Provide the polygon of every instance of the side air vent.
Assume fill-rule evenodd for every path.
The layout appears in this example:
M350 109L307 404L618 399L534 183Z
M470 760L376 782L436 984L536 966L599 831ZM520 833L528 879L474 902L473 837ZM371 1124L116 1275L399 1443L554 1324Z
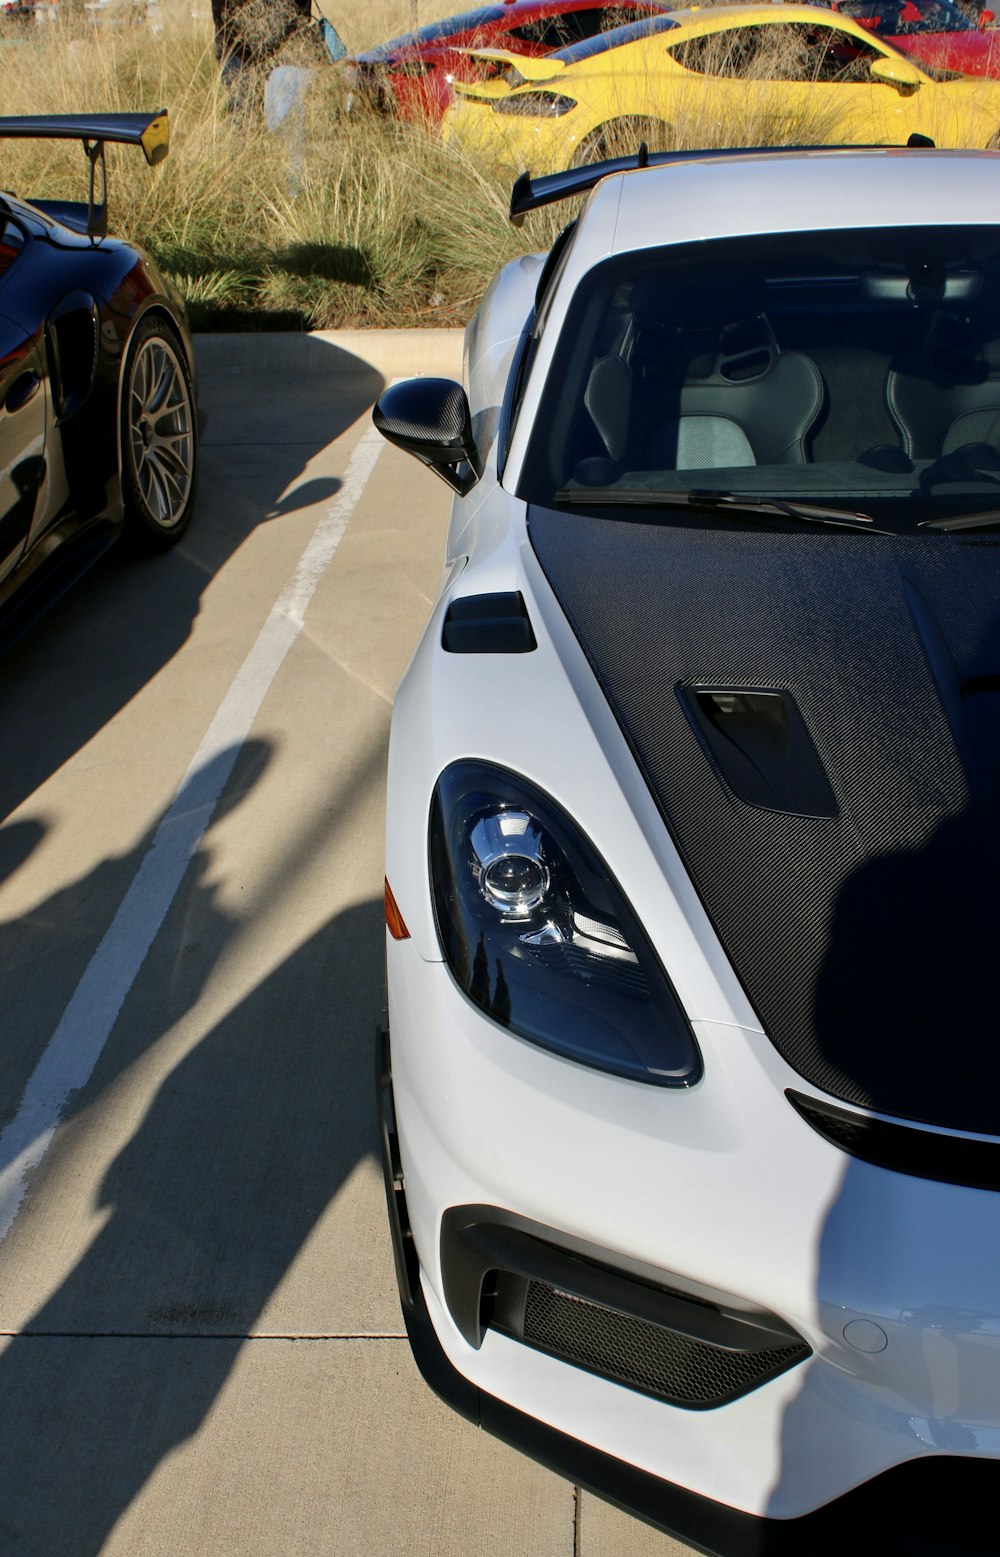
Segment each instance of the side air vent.
M811 1355L803 1336L774 1314L747 1306L723 1293L630 1262L616 1269L588 1245L495 1208L467 1206L446 1209L441 1226L441 1267L445 1300L454 1322L468 1343L478 1349L490 1330L617 1383L688 1409L707 1409L729 1402Z
M855 1113L788 1089L785 1096L805 1121L831 1144L855 1157L884 1168L922 1178L988 1190L1000 1190L1000 1143L944 1134Z
M785 690L720 687L681 686L677 689L679 700L704 749L733 793L748 804L769 810L819 817L834 817L839 809L821 762L793 697Z
M450 604L443 624L442 645L446 652L462 654L514 654L532 652L537 646L523 597L520 592L501 592L456 598Z
M49 319L47 335L51 369L52 392L57 418L63 422L85 403L93 387L98 361L98 322L96 306L91 298L83 292L76 292L61 300Z

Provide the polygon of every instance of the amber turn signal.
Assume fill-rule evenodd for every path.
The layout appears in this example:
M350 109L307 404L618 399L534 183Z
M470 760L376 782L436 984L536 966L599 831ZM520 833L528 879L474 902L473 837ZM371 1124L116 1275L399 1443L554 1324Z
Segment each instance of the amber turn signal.
M385 922L391 936L397 940L408 939L410 935L395 900L388 882L387 877L384 882L384 898Z

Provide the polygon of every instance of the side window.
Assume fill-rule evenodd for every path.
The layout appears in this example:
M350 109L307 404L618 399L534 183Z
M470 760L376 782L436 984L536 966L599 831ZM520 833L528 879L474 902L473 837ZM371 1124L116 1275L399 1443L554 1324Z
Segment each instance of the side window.
M833 27L801 25L796 24L794 30L799 35L794 52L798 72L793 79L818 82L856 84L870 81L870 62L882 57L878 50L852 35Z
M603 19L606 14L597 6L574 12L570 11L543 16L510 30L509 35L538 48L549 50L567 47L595 36L607 26Z
M686 70L709 76L746 76L757 73L753 67L761 53L764 28L737 27L725 31L692 38L668 48L668 52Z
M868 63L880 56L878 50L845 32L822 25L774 22L752 27L743 27L688 40L669 50L683 68L706 75L754 79L813 82L855 82L869 80Z

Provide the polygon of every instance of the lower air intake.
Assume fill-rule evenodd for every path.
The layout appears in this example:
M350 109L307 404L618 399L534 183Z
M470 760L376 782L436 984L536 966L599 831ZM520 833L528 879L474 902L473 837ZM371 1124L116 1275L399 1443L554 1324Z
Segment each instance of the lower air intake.
M575 1296L535 1280L528 1282L522 1341L561 1359L676 1405L697 1409L718 1406L742 1395L810 1354L805 1343L757 1351L733 1350L696 1339Z

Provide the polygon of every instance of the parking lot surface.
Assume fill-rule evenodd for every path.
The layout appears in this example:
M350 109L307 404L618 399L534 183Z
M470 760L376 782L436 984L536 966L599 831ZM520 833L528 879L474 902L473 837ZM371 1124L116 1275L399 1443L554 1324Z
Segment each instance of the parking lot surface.
M419 1380L401 1329L385 1217L373 1103L372 1038L381 1013L383 778L392 695L436 593L448 500L446 488L375 438L366 412L389 376L416 370L457 373L461 337L432 332L422 338L212 339L201 350L205 434L198 515L175 552L141 562L111 554L6 657L0 667L0 969L4 1013L0 1063L0 1552L5 1557L189 1557L372 1553L662 1557L687 1550L543 1470L451 1414Z

